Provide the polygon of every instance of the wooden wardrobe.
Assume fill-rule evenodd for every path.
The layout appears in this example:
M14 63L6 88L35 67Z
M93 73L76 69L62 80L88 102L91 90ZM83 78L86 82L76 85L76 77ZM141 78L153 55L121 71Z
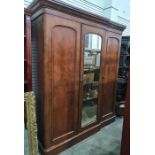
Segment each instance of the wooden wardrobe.
M35 92L37 100L37 112L38 134L39 144L42 154L49 155L56 154L96 132L102 127L114 121L115 117L114 109L115 107L116 83L118 72L119 56L120 52L121 36L122 32L125 28L124 26L110 21L110 20L104 18L73 7L67 4L61 2L50 0L35 0L30 6L32 13L32 84L33 91Z

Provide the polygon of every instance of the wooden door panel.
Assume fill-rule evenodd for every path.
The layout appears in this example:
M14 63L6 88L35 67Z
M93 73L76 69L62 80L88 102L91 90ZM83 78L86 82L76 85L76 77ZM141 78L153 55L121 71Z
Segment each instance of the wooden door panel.
M55 138L59 136L67 133L74 130L74 104L76 103L75 98L75 62L76 56L75 58L76 48L76 31L70 28L62 26L57 26L53 28L53 36L52 34L53 42L53 50L54 58L53 65L54 69L53 82L53 114L54 118L53 123L54 130L53 131L53 138Z
M105 45L106 31L102 29L95 27L83 24L82 25L82 38L81 42L82 46L81 51L81 71L80 78L82 82L80 84L80 97L79 112L79 116L81 116L81 118L79 120L79 130L85 130L90 128L99 123L100 121L101 116L100 113L102 101L102 79L103 75L104 61ZM98 94L98 98L96 112L96 121L88 123L86 126L82 127L81 126L82 113L83 105L83 97L84 93L83 88L83 80L84 70L83 72L84 64L84 58L85 40L85 35L87 35L88 34L95 34L101 37L101 51L100 60L99 81Z
M106 48L106 60L105 71L105 75L103 84L103 88L102 111L102 117L107 117L114 114L114 108L116 92L116 85L118 70L119 57L120 43L120 39L118 35L109 32L107 33Z
M45 85L45 104L46 104L44 113L45 119L49 124L45 124L46 128L46 138L50 137L51 143L55 144L68 138L75 134L77 130L78 110L79 86L79 68L80 62L79 64L80 52L80 24L75 22L74 22L54 16L50 15L44 15L45 25L44 24L45 31L45 61L44 63L45 67L44 71L45 77L44 81Z

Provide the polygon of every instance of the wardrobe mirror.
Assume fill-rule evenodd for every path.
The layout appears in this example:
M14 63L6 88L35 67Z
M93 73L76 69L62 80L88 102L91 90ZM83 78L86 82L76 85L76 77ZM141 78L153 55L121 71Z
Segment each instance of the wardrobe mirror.
M81 126L83 127L96 121L97 111L98 95L99 81L100 65L101 47L102 38L99 35L95 34L86 34L85 36L84 53L84 57L83 76L83 100L82 117Z

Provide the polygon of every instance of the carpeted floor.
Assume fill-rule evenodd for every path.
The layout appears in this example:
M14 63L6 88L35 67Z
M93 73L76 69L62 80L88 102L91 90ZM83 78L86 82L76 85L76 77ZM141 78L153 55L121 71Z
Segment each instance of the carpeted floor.
M100 130L100 131L89 137L77 144L62 152L57 155L120 155L120 149L121 141L122 129L123 119L121 118L116 118L116 121L105 127ZM28 145L24 145L24 155L28 155L27 152L27 146ZM26 144L27 139L25 137L25 144Z
M28 132L25 128L24 130L24 155L29 155L28 141Z

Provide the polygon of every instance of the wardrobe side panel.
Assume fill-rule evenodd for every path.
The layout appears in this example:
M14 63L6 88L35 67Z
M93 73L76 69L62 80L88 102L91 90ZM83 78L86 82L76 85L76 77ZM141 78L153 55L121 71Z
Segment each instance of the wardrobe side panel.
M44 146L44 128L43 123L44 125L43 116L43 108L44 110L43 104L43 100L44 88L43 81L44 77L43 72L43 33L42 29L43 25L43 16L40 16L40 17L33 21L32 22L32 90L34 91L36 99L36 108L37 118L38 134L38 138L42 145Z

